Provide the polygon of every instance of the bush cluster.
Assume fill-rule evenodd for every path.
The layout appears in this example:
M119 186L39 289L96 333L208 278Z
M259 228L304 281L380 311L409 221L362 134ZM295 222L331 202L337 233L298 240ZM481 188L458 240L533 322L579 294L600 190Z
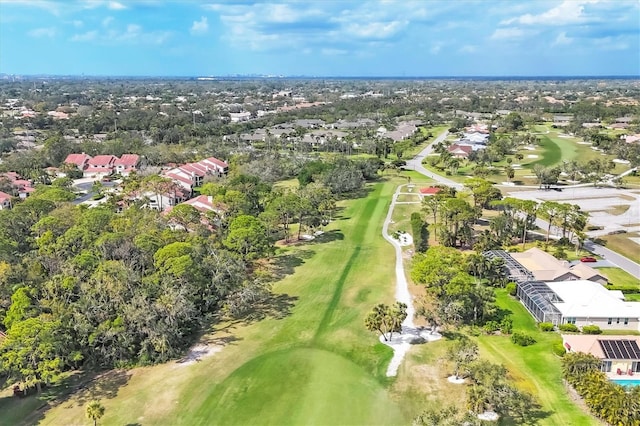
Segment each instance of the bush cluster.
M558 326L558 327L560 331L569 332L577 332L579 331L578 327L574 324L566 323L568 324L562 324Z
M515 332L511 337L511 341L515 344L516 344L520 346L528 346L532 345L537 342L536 341L533 337L524 333L519 332Z
M538 324L539 329L544 332L550 332L554 330L554 326L552 323L546 322L542 322Z
M590 334L595 335L602 334L602 330L596 325L587 325L582 327L582 332L585 334Z

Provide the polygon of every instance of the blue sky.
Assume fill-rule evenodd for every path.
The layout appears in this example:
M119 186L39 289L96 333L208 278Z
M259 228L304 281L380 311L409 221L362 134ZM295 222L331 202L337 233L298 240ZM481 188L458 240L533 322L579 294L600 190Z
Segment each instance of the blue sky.
M148 0L129 1L75 0L0 0L0 72L16 74L115 75L182 76L252 74L327 76L371 76L640 75L640 0L497 1L432 0L280 1L170 1Z

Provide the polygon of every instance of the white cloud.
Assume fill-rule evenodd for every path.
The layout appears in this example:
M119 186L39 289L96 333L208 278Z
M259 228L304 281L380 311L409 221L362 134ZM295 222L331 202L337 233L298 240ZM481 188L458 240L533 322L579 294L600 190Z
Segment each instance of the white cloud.
M208 26L208 22L207 17L203 17L198 21L194 21L191 27L190 32L192 35L201 35L207 33L209 27Z
M122 10L127 9L127 7L121 3L116 1L110 1L107 6L110 10Z
M103 19L101 24L102 24L103 27L108 27L114 20L114 18L110 16L108 16Z
M497 28L494 32L490 37L490 39L495 40L513 39L522 37L526 33L522 29L515 27L510 27L508 28Z
M94 30L81 34L76 34L72 36L70 40L76 42L82 42L91 41L96 39L98 35L98 31Z
M565 0L563 3L540 14L534 15L529 13L500 22L504 25L509 25L515 23L526 25L563 25L584 22L586 19L584 4L597 3L597 0L577 1L579 0Z
M31 30L27 33L30 37L39 38L51 38L55 37L57 30L53 27L44 27L42 28L38 28Z
M135 24L129 24L123 29L119 29L112 26L108 29L100 30L94 30L79 34L73 35L70 40L76 42L89 42L94 41L100 44L162 44L170 38L172 34L170 31L155 31L145 32L142 26Z
M459 50L460 53L474 53L477 51L477 47L473 45L463 45Z
M439 42L436 42L432 44L430 50L429 48L430 53L434 54L438 54L441 50L443 46L443 43Z
M565 33L564 31L559 33L555 40L553 41L552 46L564 45L568 45L572 43L573 42L573 38L567 37L566 32Z
M408 21L394 21L390 22L380 22L358 23L354 23L347 26L347 31L355 37L369 39L385 39L395 35L407 26Z
M81 28L84 24L84 22L80 20L74 20L73 22L72 20L72 25L76 28Z

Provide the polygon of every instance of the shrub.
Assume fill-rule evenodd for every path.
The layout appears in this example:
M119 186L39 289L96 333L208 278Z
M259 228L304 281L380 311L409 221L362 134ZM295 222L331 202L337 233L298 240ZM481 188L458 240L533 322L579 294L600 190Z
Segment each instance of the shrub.
M578 327L574 324L566 323L568 324L562 324L558 326L558 327L560 331L571 332L577 332L579 331Z
M554 326L552 323L546 322L542 322L538 324L539 329L544 332L549 332L554 330Z
M509 295L514 296L516 296L517 291L517 287L516 283L510 282L506 285L506 289Z
M560 342L553 344L552 349L553 353L558 356L561 357L563 357L566 353L566 351L564 345Z
M496 332L500 327L499 323L495 321L488 321L483 327L484 331L488 334L492 334Z
M513 320L509 317L504 317L501 322L500 325L500 330L502 334L509 334L512 332L513 324Z
M527 346L532 345L536 342L534 338L524 333L519 332L515 332L511 337L511 341L515 344L522 346Z
M585 334L590 334L594 335L601 334L602 332L602 330L596 325L587 325L582 327L582 332Z

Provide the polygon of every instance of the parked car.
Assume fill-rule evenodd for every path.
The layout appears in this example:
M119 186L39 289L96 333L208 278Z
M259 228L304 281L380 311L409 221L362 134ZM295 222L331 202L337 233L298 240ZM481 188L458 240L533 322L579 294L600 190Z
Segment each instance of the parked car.
M587 256L580 258L580 261L583 262L597 262L597 259L593 257Z

